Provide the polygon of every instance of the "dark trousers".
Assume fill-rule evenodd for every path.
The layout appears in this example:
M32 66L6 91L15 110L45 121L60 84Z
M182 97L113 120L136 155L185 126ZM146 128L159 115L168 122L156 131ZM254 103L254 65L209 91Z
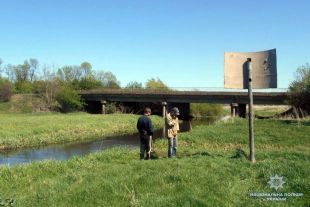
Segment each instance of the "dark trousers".
M151 159L151 150L152 140L152 136L145 135L141 135L143 136L140 136L140 159ZM145 156L146 153L146 158Z

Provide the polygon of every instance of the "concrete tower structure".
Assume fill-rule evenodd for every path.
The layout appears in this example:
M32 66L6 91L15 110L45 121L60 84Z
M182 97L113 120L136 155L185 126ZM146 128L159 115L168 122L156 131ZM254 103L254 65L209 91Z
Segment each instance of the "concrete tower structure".
M277 66L276 49L271 49L271 50L256 52L239 53L235 52L225 52L224 57L224 87L227 88L239 89L243 89L248 87L248 75L246 62L247 58L251 58L252 62L252 80L253 88L277 88Z

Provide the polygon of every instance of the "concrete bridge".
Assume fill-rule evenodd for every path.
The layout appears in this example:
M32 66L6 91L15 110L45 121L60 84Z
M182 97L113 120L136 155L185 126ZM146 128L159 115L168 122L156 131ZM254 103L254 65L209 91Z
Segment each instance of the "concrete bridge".
M169 90L165 91L159 90L151 90L147 89L143 90L137 90L125 89L113 90L109 90L93 90L79 91L79 93L86 103L88 111L96 113L105 113L105 105L109 102L134 103L156 103L162 105L162 113L168 106L168 109L175 106L179 107L183 117L189 116L190 112L190 103L207 103L230 104L231 108L231 115L233 116L238 115L245 118L246 112L246 105L248 102L247 92L241 91L242 92L230 91L173 91ZM253 92L254 104L267 105L284 105L288 93L284 92Z

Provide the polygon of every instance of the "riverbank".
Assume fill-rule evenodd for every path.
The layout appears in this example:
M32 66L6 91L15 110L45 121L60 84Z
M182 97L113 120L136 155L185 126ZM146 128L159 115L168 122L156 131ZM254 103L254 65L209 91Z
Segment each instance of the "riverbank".
M310 145L309 137L310 131L310 120L298 122L293 121L259 120L255 121L256 164L252 164L247 161L247 120L235 119L234 121L220 122L212 125L195 127L192 132L184 133L180 135L178 158L174 159L166 159L166 140L159 140L154 145L154 152L160 158L150 161L138 161L138 149L116 148L102 152L94 153L88 156L81 158L76 157L67 161L47 161L12 167L0 167L0 193L3 199L14 199L17 206L131 206L254 206L305 206L309 204L310 197L309 192L310 175L309 171ZM304 193L299 197L287 197L285 201L266 201L254 196L250 193L271 193ZM275 174L283 177L285 184L279 190L270 189L268 182Z
M56 144L72 142L78 142L90 140L94 140L109 136L131 134L136 132L136 122L139 115L123 114L95 115L84 113L71 113L67 114L55 113L36 113L34 114L1 114L0 125L0 150L28 147L42 146L50 144ZM152 116L153 123L155 128L159 128L163 126L163 121L161 117L156 116Z

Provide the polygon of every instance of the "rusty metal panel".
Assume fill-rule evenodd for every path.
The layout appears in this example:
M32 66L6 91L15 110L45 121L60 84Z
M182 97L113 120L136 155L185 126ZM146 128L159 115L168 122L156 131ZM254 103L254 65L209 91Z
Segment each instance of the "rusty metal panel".
M251 58L252 62L252 78L253 88L259 89L260 88L277 88L277 69L276 48L271 50L256 52L241 53L233 52L225 52L224 57L224 87L227 88L240 89L244 89L248 88L248 74L246 64L247 58Z

